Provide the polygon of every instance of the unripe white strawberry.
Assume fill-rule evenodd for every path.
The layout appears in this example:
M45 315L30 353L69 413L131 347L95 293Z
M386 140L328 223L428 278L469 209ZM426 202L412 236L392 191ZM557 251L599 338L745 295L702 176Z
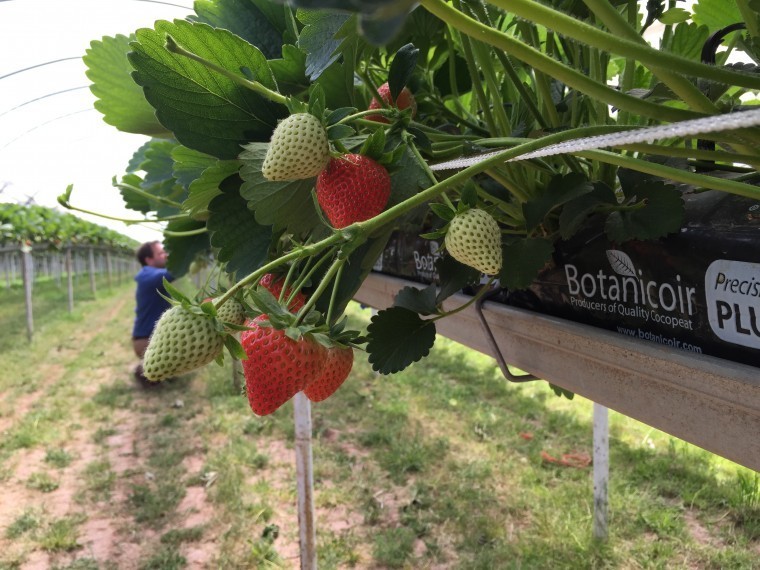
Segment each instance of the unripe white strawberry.
M280 181L304 179L316 176L324 169L330 159L328 139L326 130L318 118L308 113L298 113L289 116L280 122L273 133L262 167L262 173L265 178L271 181Z
M451 222L445 237L445 246L455 260L491 276L498 274L502 265L501 232L495 219L482 209L473 208L455 216Z
M228 299L223 305L217 308L217 318L222 321L232 323L237 325L241 325L246 321L246 316L244 307L241 303L234 299ZM212 301L216 302L217 298Z
M151 381L156 382L180 375L201 367L213 361L223 348L223 336L216 330L213 320L207 317L193 313L180 306L173 306L161 316L151 337L143 361L144 375Z

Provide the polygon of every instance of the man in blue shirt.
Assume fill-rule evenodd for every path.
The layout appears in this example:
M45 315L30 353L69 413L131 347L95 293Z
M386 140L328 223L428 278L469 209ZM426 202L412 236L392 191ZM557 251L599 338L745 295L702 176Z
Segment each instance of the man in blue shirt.
M142 359L147 348L149 340L156 323L164 311L168 309L171 304L158 294L168 295L162 283L164 278L170 282L174 279L166 269L167 255L159 241L143 243L138 249L136 255L142 267L135 277L137 283L136 296L136 315L132 335L133 347L137 356ZM143 384L148 382L143 375L142 363L134 370L136 379Z

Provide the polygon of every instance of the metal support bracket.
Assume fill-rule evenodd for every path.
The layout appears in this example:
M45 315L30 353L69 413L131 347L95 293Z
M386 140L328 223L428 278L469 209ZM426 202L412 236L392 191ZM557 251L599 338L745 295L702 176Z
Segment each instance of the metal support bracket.
M483 313L482 306L485 301L493 297L499 292L499 288L495 288L478 299L475 304L475 311L480 322L487 342L491 349L491 354L496 360L502 373L507 380L514 383L522 383L539 380L539 378L531 374L515 375L509 370L509 366L506 362L487 321Z

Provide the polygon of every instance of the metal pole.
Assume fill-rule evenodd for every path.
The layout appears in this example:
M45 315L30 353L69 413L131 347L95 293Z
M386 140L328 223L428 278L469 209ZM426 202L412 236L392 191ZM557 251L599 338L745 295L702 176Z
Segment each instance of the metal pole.
M32 298L33 276L33 265L34 261L31 252L31 247L24 245L21 249L22 256L21 257L22 275L25 294L26 317L27 327L27 332L28 340L31 342L33 335L33 311Z
M106 251L106 262L107 282L107 286L110 290L112 287L112 272L113 274L112 265L112 260L110 251Z
M12 255L9 251L4 254L4 265L6 280L6 288L9 289L11 288L11 277Z
M606 541L608 537L608 489L609 467L609 437L608 408L594 402L593 411L593 461L594 503L593 536L597 539Z
M301 570L317 570L315 514L314 499L312 441L311 403L303 393L299 391L294 398L296 469L300 547Z

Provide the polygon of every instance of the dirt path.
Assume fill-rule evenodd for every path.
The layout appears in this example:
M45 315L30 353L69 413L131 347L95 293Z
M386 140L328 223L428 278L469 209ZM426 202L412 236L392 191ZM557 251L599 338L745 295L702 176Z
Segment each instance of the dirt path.
M68 327L72 334L42 349L42 363L23 391L10 389L1 395L8 411L0 418L5 450L0 505L0 567L33 570L55 568L213 568L219 547L219 537L223 529L218 510L209 499L209 488L203 484L206 447L195 433L204 420L203 388L192 378L179 380L178 385L144 390L133 381L131 371L135 361L127 335L132 316L131 290L85 309L84 326ZM31 429L34 436L23 440Z

